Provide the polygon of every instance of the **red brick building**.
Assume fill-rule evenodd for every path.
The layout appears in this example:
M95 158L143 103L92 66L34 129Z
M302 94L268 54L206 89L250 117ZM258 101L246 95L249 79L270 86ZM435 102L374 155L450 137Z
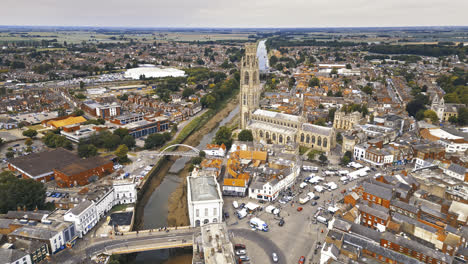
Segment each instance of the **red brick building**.
M113 172L113 162L105 158L99 157L94 157L89 159L82 159L73 163L54 169L55 178L58 186L61 187L71 187L79 185L80 186L85 185L96 179L111 173Z
M12 171L20 173L24 179L32 179L37 181L46 182L57 178L57 184L61 187L70 187L76 185L84 185L88 183L90 178L95 175L101 178L104 174L113 172L113 162L109 159L99 157L95 157L87 159L82 159L74 153L63 148L59 148L54 150L31 154L11 159L8 164L8 168Z

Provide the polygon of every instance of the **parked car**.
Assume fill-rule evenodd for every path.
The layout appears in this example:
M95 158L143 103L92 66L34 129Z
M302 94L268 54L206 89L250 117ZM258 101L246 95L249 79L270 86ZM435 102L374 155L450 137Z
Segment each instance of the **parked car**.
M238 251L237 249L235 253L237 256L244 255L246 254L246 250L244 249L238 249Z
M315 201L314 200L311 204L312 206L316 206L318 203Z
M285 223L286 222L282 219L281 219L278 224L279 226L283 226Z
M272 254L272 258L273 262L277 263L279 259L278 260L278 256L274 251Z
M246 246L243 244L235 244L234 247L235 250L244 249L246 249Z
M241 203L239 207L242 208L246 207L245 206L245 203Z
M314 199L315 200L319 200L320 198L320 196L314 196L313 200Z
M227 219L229 218L229 213L228 212L224 212L224 218Z
M302 207L298 207L297 210L299 212L303 210L303 208Z
M305 260L305 257L303 256L301 256L298 262L298 264L304 264Z
M239 257L241 261L242 259L243 263L244 261L248 261L251 259L246 255L242 255Z

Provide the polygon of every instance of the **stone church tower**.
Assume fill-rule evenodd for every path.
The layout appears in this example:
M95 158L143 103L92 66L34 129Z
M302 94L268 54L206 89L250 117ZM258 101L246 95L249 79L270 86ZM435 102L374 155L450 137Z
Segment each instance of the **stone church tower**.
M259 108L259 98L261 90L260 86L259 73L259 65L257 57L257 44L250 43L245 45L245 56L241 59L240 76L240 105L241 103L240 112L241 116L240 127L241 129L245 129L247 125L250 118L250 114L255 110Z

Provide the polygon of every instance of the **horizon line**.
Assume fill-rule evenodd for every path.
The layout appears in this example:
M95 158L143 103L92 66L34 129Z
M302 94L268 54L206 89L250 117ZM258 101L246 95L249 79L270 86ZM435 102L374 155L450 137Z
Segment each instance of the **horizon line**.
M19 27L42 28L120 28L143 29L252 29L250 30L259 29L361 29L380 29L403 28L468 28L468 25L447 25L417 26L352 26L324 26L306 27L302 26L274 27L242 27L228 26L224 27L210 26L118 26L76 25L75 26L69 25L63 26L65 25L0 25L0 28L13 27Z

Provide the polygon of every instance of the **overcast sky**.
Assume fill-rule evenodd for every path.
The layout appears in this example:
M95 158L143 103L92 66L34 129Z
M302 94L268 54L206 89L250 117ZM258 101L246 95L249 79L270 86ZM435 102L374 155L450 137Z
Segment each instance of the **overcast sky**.
M365 26L468 26L468 0L163 0L6 0L0 0L0 25L102 26L139 26L162 27L342 27Z

